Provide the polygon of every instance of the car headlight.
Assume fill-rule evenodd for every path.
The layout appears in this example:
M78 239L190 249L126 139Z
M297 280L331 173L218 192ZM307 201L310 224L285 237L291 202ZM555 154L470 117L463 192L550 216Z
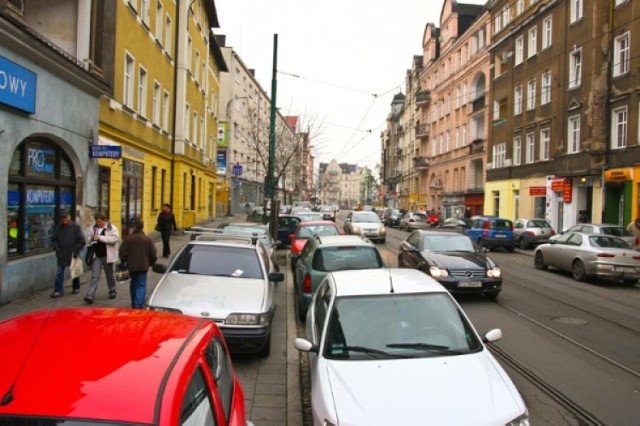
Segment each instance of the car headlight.
M386 232L386 228L383 226L381 226L379 231L381 234L385 234Z
M361 230L359 226L354 225L353 227L353 231L356 233L360 233Z
M155 306L149 306L149 310L161 311L166 312L170 312L175 313L182 314L182 311L178 309L165 307Z
M487 271L487 276L491 278L500 278L501 276L501 271L499 267L495 267L488 270Z
M244 313L233 313L228 315L225 321L225 324L230 325L267 325L271 316L269 313L256 314Z
M445 269L441 269L435 266L431 266L430 269L430 273L433 278L439 278L446 277L449 275L447 270Z
M525 413L513 420L509 422L506 426L528 426L530 425L528 417L528 412L525 411Z

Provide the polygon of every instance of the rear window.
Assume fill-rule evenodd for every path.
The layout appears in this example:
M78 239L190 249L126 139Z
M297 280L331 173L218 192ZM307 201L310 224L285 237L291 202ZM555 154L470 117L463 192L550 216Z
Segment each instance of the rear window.
M498 219L490 222L491 223L490 227L493 229L511 229L512 227L512 223L510 220L502 219Z
M262 279L264 278L258 255L253 247L247 248L207 245L190 244L185 247L171 267L170 271L179 273L243 278Z
M623 227L616 227L613 226L609 227L602 227L601 229L601 233L603 234L617 236L631 236L631 234Z
M631 249L630 245L625 241L619 238L606 236L590 236L589 239L591 245L595 247L599 247L606 248L610 247L614 248Z
M532 220L531 222L530 220L528 226L530 227L549 228L551 227L550 224L543 220Z
M307 239L317 235L318 236L322 236L339 235L339 232L335 226L329 225L313 225L311 226L307 226L301 227L298 231L297 238Z
M420 220L425 220L425 222L428 218L426 214L422 213L413 213L413 218Z
M375 247L363 246L353 246L351 247L327 247L318 249L315 254L312 265L315 270L326 272L345 270L364 269L376 269L384 267L382 259L378 251Z

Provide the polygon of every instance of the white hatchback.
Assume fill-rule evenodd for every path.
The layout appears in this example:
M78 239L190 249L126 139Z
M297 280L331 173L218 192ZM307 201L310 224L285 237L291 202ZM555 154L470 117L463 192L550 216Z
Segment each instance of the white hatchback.
M308 352L310 361L312 414L314 425L362 425L419 424L528 425L528 414L521 396L508 376L482 343L499 339L502 335L499 329L491 330L481 339L458 304L444 287L420 271L407 269L379 269L375 270L341 271L328 274L315 294L308 311L306 325L307 339L297 338L294 344L298 350Z

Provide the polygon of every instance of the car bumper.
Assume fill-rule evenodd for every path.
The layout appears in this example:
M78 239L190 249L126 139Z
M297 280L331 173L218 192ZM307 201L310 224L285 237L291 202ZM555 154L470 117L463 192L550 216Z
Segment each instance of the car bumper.
M501 291L502 285L502 280L490 279L480 279L476 280L472 279L466 280L460 280L450 277L447 279L438 279L437 281L447 289L451 294L480 294L495 293Z
M261 351L268 342L271 330L271 325L257 328L240 328L220 327L230 352L235 353L256 353Z
M587 270L587 275L592 275L601 279L618 280L640 280L640 268L634 267L635 266L623 265L595 264L591 271Z
M491 247L501 247L514 248L516 244L516 243L515 239L511 238L512 239L506 238L502 239L498 238L483 238L482 241L486 246Z

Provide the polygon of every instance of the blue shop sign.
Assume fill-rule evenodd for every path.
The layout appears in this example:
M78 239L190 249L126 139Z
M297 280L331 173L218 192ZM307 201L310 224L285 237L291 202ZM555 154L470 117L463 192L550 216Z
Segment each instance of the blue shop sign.
M0 102L14 108L31 114L35 113L36 90L37 78L35 73L12 62L0 56Z
M90 158L103 158L120 159L122 156L122 147L113 145L91 145L89 155Z

